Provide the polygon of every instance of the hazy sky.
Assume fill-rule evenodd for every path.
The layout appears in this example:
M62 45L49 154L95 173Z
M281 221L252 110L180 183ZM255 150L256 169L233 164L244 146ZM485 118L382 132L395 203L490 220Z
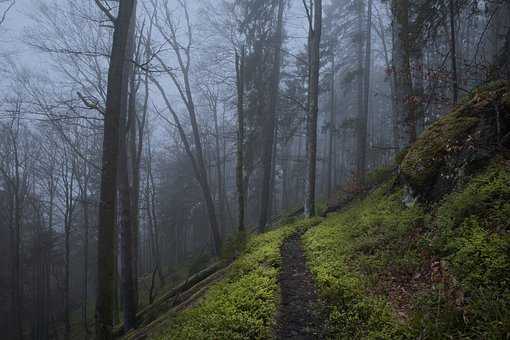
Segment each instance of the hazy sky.
M0 29L0 55L8 56L16 63L18 68L25 68L33 70L37 73L46 73L50 72L51 76L58 77L55 67L55 63L51 56L34 48L30 47L24 43L24 36L27 29L37 30L32 18L37 15L38 7L43 3L49 4L61 1L69 1L67 0L16 0L16 3L9 13L4 24ZM307 38L307 25L301 0L289 0L291 5L285 16L285 28L287 32L288 39L286 43L286 49L290 50L291 54L284 54L290 64L294 63L292 55L303 48ZM204 7L205 3L214 3L222 0L187 0L192 12L196 12L197 8ZM152 102L163 106L158 94L155 90L151 98ZM203 19L200 15L192 15L192 21L196 24L201 24ZM0 79L0 86L8 86L11 84L5 79ZM94 1L92 0L71 0L74 1ZM196 41L201 38L195 36ZM177 96L177 93L172 94Z
M4 23L0 30L0 40L2 48L2 54L7 54L21 56L19 55L27 56L28 52L32 53L27 46L23 44L23 31L31 22L30 16L33 14L34 4L34 0L16 0L16 3L8 14ZM2 9L5 7L5 4Z

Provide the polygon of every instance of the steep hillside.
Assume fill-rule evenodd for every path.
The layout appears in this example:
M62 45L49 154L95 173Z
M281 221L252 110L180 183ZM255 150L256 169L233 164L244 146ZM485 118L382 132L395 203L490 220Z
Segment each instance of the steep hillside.
M510 153L510 90L507 83L499 82L477 90L452 112L432 125L402 156L397 170L391 171L384 181L362 196L343 203L342 210L321 219L297 221L250 239L243 253L226 271L225 277L211 286L205 295L181 312L167 312L129 337L136 338L142 336L158 339L263 339L312 333L321 338L358 339L458 339L502 339L510 337ZM318 313L300 313L299 309L314 309L306 304L316 300L315 294L320 299ZM307 328L306 321L299 325L302 316L312 315L317 330ZM311 296L300 305L299 298Z
M304 240L311 270L315 276L322 296L330 307L329 322L329 334L336 338L425 338L429 339L446 338L501 339L510 337L510 160L508 152L510 125L510 97L508 84L499 82L478 90L454 111L431 126L406 153L396 176L372 192L367 198L353 202L341 212L330 216L318 227L308 232Z

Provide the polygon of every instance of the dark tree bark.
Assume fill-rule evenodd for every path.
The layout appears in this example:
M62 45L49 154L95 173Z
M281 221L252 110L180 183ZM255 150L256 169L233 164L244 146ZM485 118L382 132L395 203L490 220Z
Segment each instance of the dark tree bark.
M148 138L147 149L147 181L146 196L147 214L150 228L152 232L154 240L154 253L153 253L155 264L155 268L158 274L161 285L165 285L165 279L162 266L162 261L161 257L160 244L159 228L157 216L156 211L156 188L153 174L152 169L152 155L150 138Z
M114 21L114 29L108 77L106 108L104 120L103 147L100 196L97 265L96 331L96 340L108 340L112 339L114 297L115 291L114 285L115 279L115 252L116 234L115 230L116 210L116 192L119 152L119 128L122 104L122 85L130 80L124 77L124 69L128 52L129 32L132 16L134 12L135 0L124 0L119 3L119 15Z
M451 50L450 54L451 58L452 78L452 96L453 104L456 105L458 101L458 91L459 83L458 85L457 62L456 39L455 18L456 20L455 11L455 4L454 0L449 0L449 10L450 32L450 38Z
M395 86L396 108L398 112L400 132L399 135L400 138L399 147L403 148L411 144L415 141L417 136L416 121L417 117L415 101L413 97L413 89L411 69L411 46L412 48L409 12L409 0L393 0L392 4L393 18L394 41L393 48L393 72L395 72Z
M331 48L331 69L330 100L330 107L329 130L328 157L327 180L327 196L328 200L331 197L335 184L333 180L333 175L335 162L334 157L335 159L336 125L336 110L335 95L336 97L335 88L335 53L336 43L332 41Z
M362 170L359 168L364 167L364 161L365 153L363 152L364 148L361 144L366 142L362 139L366 137L366 133L363 135L364 105L364 80L365 76L364 69L364 45L365 37L364 30L365 28L363 24L364 20L364 1L357 1L356 5L357 7L357 37L356 41L357 57L357 84L358 88L357 99L357 114L355 134L356 159L355 160L355 180L360 184L362 180Z
M140 176L143 146L148 111L149 89L149 71L147 68L139 77L135 77L134 64L131 63L130 92L128 106L129 136L129 152L131 159L131 171L132 175L131 188L133 239L133 270L135 297L135 304L138 308L139 293L138 284L139 255L140 213ZM130 35L138 64L142 47L142 37L147 39L148 46L152 33L152 25L145 37L141 33L135 49L134 43L136 39L136 33L133 27L136 26L133 22ZM141 114L137 113L136 102L139 88L143 82L144 89L144 99ZM145 62L149 61L151 57L149 47L145 46Z
M244 71L245 51L244 46L241 49L241 55L236 54L237 96L237 142L236 173L236 184L238 200L238 229L241 233L245 231L245 214L244 169Z
M358 184L364 185L367 168L367 153L368 131L368 124L370 97L370 84L371 62L372 16L372 0L368 0L367 16L365 38L362 40L366 43L366 47L364 56L363 79L363 89L362 91L363 95L361 115L358 119L357 144L357 172ZM363 16L361 12L361 19Z
M64 223L64 244L65 252L64 261L65 273L63 298L64 296L64 327L65 325L64 339L69 340L71 335L70 311L70 240L71 228L73 220L74 210L75 204L73 195L74 191L74 187L76 166L75 161L68 159L71 157L68 152L64 150L62 162L61 176L63 184L63 189L65 198ZM71 167L68 163L72 162Z
M129 186L126 137L126 130L122 129L120 148L120 159L119 161L121 168L119 175L119 197L121 209L120 210L120 242L121 264L121 291L123 311L124 331L127 332L136 327L136 307L134 279L133 261L134 253L133 236L132 213L131 194Z
M316 176L317 150L317 129L318 109L319 87L320 51L320 46L322 27L322 0L315 0L313 3L313 11L312 6L307 10L308 14L309 28L309 77L308 100L307 135L307 155L306 178L305 176L306 185L304 207L305 217L309 218L316 215L315 206Z
M122 95L119 144L119 168L118 189L120 204L120 217L119 221L120 227L121 287L123 313L124 331L127 332L136 327L137 293L137 273L138 269L136 252L138 248L136 244L137 234L134 221L139 215L133 211L139 207L133 202L137 195L134 180L136 169L132 166L133 187L131 187L130 174L129 149L132 144L129 139L131 130L131 126L135 126L135 100L136 96L135 77L133 63L125 61L123 78L128 80L122 84ZM130 60L134 57L135 41L136 2L130 22L126 60ZM135 159L131 159L134 165ZM131 155L135 158L136 154Z

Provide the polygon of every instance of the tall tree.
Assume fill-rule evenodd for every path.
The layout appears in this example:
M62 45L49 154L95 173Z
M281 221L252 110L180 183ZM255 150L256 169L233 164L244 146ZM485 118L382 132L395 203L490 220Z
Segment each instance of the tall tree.
M451 49L450 54L451 58L452 80L452 91L453 105L457 104L458 99L459 83L457 69L457 58L456 23L455 25L456 19L456 7L455 0L449 0L449 13L450 35L450 39Z
M64 250L65 254L64 259L65 270L64 287L64 321L65 331L64 335L66 340L69 340L71 336L71 325L70 286L70 280L71 270L70 257L71 245L70 243L71 231L76 203L74 195L76 178L76 161L71 153L66 146L62 150L60 169L60 176L62 184L62 190L64 198Z
M412 43L410 15L410 4L409 0L393 0L392 4L394 41L393 46L393 72L395 72L395 97L397 114L399 125L401 129L399 147L402 148L408 146L416 140L417 132L416 106L413 97L413 88L411 66L411 57Z
M364 64L362 71L363 78L362 97L362 108L360 112L361 114L358 118L357 141L357 167L356 176L357 174L359 184L363 185L364 184L367 166L368 123L370 104L370 81L372 50L372 0L368 0L367 6L366 29L363 35L365 37L361 40L365 43ZM362 5L361 11L363 11L363 7Z
M121 269L121 290L124 325L124 331L127 332L136 327L137 291L137 281L136 240L135 219L137 215L134 210L139 208L133 201L138 198L135 191L139 189L139 185L134 189L135 185L134 180L136 169L130 168L129 153L132 142L132 126L136 126L135 115L136 89L134 85L135 74L132 62L124 62L124 79L128 79L122 85L122 95L119 144L119 171L118 186L120 209L120 247ZM126 59L133 60L135 52L135 35L136 3L135 3L130 25ZM131 161L136 162L137 155L133 153ZM134 181L131 186L130 175Z
M114 270L116 234L116 201L119 148L119 141L120 121L122 106L122 86L130 79L126 79L124 69L128 53L129 37L129 31L135 6L136 0L126 0L119 2L118 16L114 17L101 0L96 0L97 5L113 23L114 28L108 76L107 94L104 121L103 146L100 198L97 261L96 326L96 340L108 340L112 339L115 271Z
M308 100L307 133L307 160L305 182L305 190L304 213L307 218L315 216L316 167L317 159L317 130L319 91L320 52L320 46L322 27L322 0L310 0L309 7L305 1L303 2L307 14L309 29L308 47L309 65Z
M245 50L244 45L241 48L241 52L240 57L237 51L235 56L236 66L237 108L237 147L236 154L237 152L236 165L236 183L238 202L238 228L239 232L245 232L245 207L244 184L244 130L244 70Z
M329 130L328 153L327 183L327 198L329 199L333 191L333 188L335 185L333 177L335 165L336 164L335 160L336 126L336 107L335 78L336 66L335 62L336 44L336 40L332 38L331 47L330 45L331 53L331 63L330 104Z
M271 88L269 105L269 109L263 120L263 150L262 159L263 173L260 204L261 203L258 226L259 232L264 232L268 219L272 216L268 216L271 209L272 197L272 179L274 166L273 159L274 158L276 126L277 106L279 97L281 58L281 51L283 39L283 19L285 0L278 0L278 7L277 25L272 44L273 52L273 67L271 79Z

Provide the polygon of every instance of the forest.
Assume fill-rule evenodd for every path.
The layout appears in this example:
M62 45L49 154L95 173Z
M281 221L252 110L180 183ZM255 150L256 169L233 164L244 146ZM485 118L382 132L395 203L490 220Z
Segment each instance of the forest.
M0 338L9 340L274 339L510 339L510 0L0 0Z

